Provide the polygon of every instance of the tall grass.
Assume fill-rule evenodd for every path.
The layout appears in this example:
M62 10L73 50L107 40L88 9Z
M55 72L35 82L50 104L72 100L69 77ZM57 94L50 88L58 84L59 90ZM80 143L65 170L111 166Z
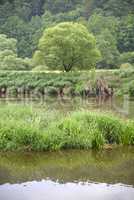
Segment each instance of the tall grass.
M0 151L6 151L10 150L12 151L16 150L37 151L55 150L66 149L89 149L93 148L98 149L102 148L106 144L115 144L130 145L134 145L134 122L121 119L111 114L107 113L90 112L84 111L73 112L65 116L58 112L48 112L47 110L43 110L26 106L12 105L7 105L0 109Z

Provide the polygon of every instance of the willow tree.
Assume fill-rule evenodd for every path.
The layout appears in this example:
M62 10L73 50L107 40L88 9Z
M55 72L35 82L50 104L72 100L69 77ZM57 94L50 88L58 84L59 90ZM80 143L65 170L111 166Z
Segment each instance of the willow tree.
M95 66L96 62L101 59L100 58L100 53L98 49L96 47L96 41L94 36L88 32L87 28L84 26L78 23L67 22L65 23L61 23L51 28L49 28L45 30L43 35L39 41L38 49L35 53L34 56L34 60L37 65L47 65L50 69L59 70L63 70L67 72L75 68L78 69L89 69Z

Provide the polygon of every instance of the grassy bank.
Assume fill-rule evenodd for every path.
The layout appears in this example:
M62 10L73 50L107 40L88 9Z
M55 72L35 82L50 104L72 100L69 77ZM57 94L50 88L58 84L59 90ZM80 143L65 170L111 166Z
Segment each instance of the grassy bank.
M122 70L123 71L117 70L98 70L96 71L92 70L94 71L80 72L71 72L67 73L51 72L30 72L26 71L26 72L22 71L16 72L18 71L0 71L0 95L6 93L7 95L32 94L36 95L37 94L54 95L58 95L59 91L64 88L64 93L67 95L84 95L86 90L89 88L91 89L91 95L95 96L96 88L96 80L99 78L104 77L109 86L114 88L114 91L116 95L120 95L127 94L134 96L134 86L133 82L134 78L134 71Z
M76 112L71 113L66 116L60 113L37 109L26 106L12 105L8 105L8 106L0 108L0 150L3 151L13 150L40 151L52 150L69 149L89 149L93 148L98 149L103 148L105 144L115 144L130 145L134 145L134 121L125 121L118 118L108 113L102 113L82 111Z
M0 94L4 94L6 93L10 95L24 94L28 94L31 93L35 95L38 94L53 95L57 95L59 91L59 90L64 88L64 93L67 95L84 95L85 89L86 91L89 87L91 91L90 90L91 95L95 95L96 82L97 78L104 77L109 85L114 87L115 91L119 89L121 89L123 80L119 77L118 71L99 70L97 71L77 72L61 73L47 72L49 73L43 72L21 72L12 71L14 72L9 71L5 72L0 71Z

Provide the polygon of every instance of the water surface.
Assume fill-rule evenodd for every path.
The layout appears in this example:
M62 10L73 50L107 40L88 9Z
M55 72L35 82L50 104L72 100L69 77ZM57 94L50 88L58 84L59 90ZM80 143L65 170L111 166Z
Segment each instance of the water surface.
M46 110L44 109L56 110L62 112L67 113L71 111L75 111L85 109L90 111L93 110L110 111L115 113L119 115L124 117L133 119L134 117L134 99L131 98L127 96L125 96L122 98L116 97L103 99L99 98L100 99L94 98L88 98L74 97L76 98L67 97L67 96L62 98L58 97L52 98L53 97L41 96L43 97L25 98L0 98L0 106L5 106L9 104L13 104L26 105L37 107Z
M134 200L134 148L117 148L98 152L92 151L69 151L42 153L0 153L0 199L3 200L50 200L90 200L88 199L97 200Z

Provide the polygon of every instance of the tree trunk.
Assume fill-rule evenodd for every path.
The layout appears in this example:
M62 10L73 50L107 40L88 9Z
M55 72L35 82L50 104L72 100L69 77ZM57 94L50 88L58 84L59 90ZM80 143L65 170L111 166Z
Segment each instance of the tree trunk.
M71 64L65 65L67 64L63 64L65 71L68 72L72 69L73 65Z

